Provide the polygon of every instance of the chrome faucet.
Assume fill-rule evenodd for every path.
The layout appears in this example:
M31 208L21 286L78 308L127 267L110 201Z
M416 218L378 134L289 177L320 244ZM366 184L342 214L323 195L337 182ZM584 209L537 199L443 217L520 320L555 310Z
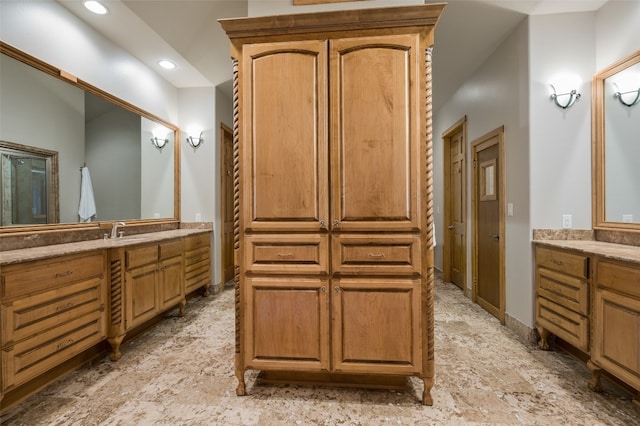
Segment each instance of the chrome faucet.
M123 222L114 222L112 226L111 234L111 238L116 238L118 235L118 228L121 227L125 227L125 223Z

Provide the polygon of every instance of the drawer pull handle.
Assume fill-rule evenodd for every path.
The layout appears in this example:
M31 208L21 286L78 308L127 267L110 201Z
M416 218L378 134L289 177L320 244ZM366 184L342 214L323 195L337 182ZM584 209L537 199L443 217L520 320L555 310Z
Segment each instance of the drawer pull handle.
M67 272L62 273L58 273L54 276L57 278L61 278L66 277L72 275L73 272L69 270L65 271Z
M383 253L379 254L377 254L369 253L368 256L372 258L383 258L386 256Z
M57 350L60 350L73 344L75 341L74 339L70 339L57 345Z
M563 265L563 262L559 260L553 259L551 259L550 262L560 266L561 265Z
M56 309L57 312L68 309L74 306L74 302L70 302L63 305L58 306Z
M291 253L278 253L277 257L288 258L292 258L293 256L293 254Z

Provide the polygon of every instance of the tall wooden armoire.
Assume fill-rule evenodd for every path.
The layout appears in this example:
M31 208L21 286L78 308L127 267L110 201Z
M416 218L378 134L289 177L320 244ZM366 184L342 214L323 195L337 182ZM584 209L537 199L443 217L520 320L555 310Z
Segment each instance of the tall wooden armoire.
M291 381L374 383L418 376L424 381L423 404L432 405L431 390L434 378L434 296L431 105L431 66L434 29L445 4L426 5L220 20L231 42L233 67L235 235L236 357L237 395L245 395L245 370L261 370L267 379Z

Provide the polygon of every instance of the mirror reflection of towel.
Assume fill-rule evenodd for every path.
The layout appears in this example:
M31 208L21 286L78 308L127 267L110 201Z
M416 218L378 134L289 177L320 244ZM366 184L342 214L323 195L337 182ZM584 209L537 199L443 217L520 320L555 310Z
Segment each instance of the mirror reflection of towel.
M85 166L81 168L81 184L80 203L78 212L81 222L90 222L96 214L96 209L93 188L88 167Z

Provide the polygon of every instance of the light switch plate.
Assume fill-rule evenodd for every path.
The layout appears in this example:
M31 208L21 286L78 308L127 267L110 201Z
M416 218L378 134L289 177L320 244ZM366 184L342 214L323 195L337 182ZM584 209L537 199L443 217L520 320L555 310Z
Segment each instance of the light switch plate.
M572 228L572 215L570 215L566 214L562 216L562 227L566 229Z

